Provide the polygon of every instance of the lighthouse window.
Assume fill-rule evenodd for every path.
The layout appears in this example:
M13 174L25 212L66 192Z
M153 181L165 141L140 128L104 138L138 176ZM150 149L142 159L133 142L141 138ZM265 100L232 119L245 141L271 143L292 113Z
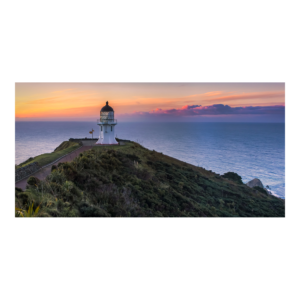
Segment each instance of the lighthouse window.
M101 127L101 132L102 130L102 125Z
M112 125L111 127L111 132L112 130Z

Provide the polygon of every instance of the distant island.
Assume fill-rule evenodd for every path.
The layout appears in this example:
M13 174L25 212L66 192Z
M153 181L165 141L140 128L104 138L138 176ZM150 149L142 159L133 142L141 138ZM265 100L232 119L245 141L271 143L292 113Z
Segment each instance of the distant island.
M238 174L231 172L221 175L181 161L158 152L147 149L135 142L116 139L120 145L106 146L94 146L91 138L91 146L87 146L85 151L80 152L84 146L80 141L70 139L57 147L53 153L44 154L28 160L16 167L16 181L21 182L22 178L31 172L38 172L43 165L45 178L40 179L34 174L26 180L26 188L20 188L16 183L15 194L15 217L22 217L285 217L285 201L269 194L259 183L252 187L245 185ZM52 163L72 152L74 157L71 161Z

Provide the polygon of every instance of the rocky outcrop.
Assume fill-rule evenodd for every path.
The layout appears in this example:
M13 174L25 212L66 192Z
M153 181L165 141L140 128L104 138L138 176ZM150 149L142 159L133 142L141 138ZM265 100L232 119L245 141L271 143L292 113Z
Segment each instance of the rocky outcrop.
M263 188L264 190L264 187L261 181L257 178L256 178L252 180L245 184L248 186L252 188L257 186Z
M30 164L20 168L15 171L15 180L16 182L27 176L28 176L33 173L37 171L40 167L38 163L36 162L34 162Z
M256 178L252 180L245 184L248 186L255 189L255 190L265 193L269 195L272 195L278 198L278 197L273 194L272 193L269 189L270 189L269 187L265 188L262 183L258 178Z

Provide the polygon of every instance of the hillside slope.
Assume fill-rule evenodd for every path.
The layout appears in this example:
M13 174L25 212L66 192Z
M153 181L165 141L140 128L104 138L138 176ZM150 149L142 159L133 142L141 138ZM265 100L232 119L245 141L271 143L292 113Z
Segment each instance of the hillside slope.
M129 142L124 146L96 147L81 154L70 163L60 163L44 181L39 181L33 177L29 178L26 191L16 190L16 216L88 217L285 217L285 206L284 201L273 196L264 194L245 185L232 181L212 172L183 162L155 151L151 151L134 142Z
M75 148L80 146L79 143L75 142L67 141L65 141L61 143L53 152L58 152L64 150L68 148Z
M25 166L34 162L38 163L40 167L44 166L54 161L60 157L69 153L73 151L81 146L79 143L64 141L51 153L45 153L37 156L33 158L30 158L16 166L16 168L24 167Z

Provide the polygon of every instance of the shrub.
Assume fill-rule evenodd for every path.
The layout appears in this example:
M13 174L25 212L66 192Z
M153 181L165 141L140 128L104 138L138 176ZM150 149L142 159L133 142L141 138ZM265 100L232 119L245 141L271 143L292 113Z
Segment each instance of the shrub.
M110 215L104 210L98 207L90 206L86 203L82 203L79 208L80 213L82 217L110 217Z
M67 179L65 175L61 172L52 172L52 173L48 175L48 178L50 182L54 182L59 184L63 184Z
M139 163L141 163L141 161L139 157L137 155L133 154L127 154L126 157L127 157L131 160L136 161Z
M62 167L64 175L65 175L67 179L72 181L73 180L77 177L77 172L74 168L70 163L65 163Z
M40 182L40 180L36 177L32 176L27 180L27 184L30 186L37 186Z
M67 207L64 207L61 212L61 215L59 216L64 217L79 217L79 213L77 209L71 209Z
M240 176L236 173L232 172L228 172L222 175L223 178L226 178L240 184L243 184L241 176Z
M56 165L52 165L51 169L51 173L52 172L58 169Z
M28 195L24 193L20 193L18 196L18 197L21 201L22 205L25 206L29 203L29 199Z
M113 174L112 175L112 181L117 185L122 185L123 183L122 176L119 175L115 173Z

